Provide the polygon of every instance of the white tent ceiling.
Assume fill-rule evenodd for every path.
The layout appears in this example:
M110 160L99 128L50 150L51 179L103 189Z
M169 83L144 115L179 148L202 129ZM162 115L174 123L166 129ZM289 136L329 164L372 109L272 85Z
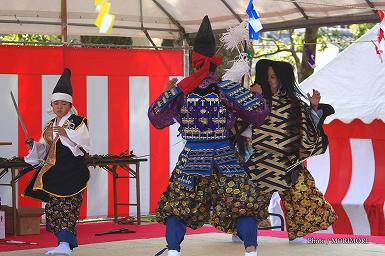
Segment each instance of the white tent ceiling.
M221 30L233 25L238 24L240 19L246 20L245 11L249 0L108 0L111 4L111 13L116 16L116 22L111 35L120 36L145 37L143 29L147 30L151 37L160 38L177 38L185 33L193 33L197 31L201 20L204 15L209 15L214 29ZM370 1L366 0L255 0L253 4L260 14L265 30L271 30L322 25L329 25L374 22L379 22L374 9L385 9L385 0ZM67 35L98 35L98 29L93 25L97 15L94 5L94 0L20 0L14 1L0 0L0 33L24 33L61 34L61 27L64 22L61 18L61 3L66 1L67 19Z
M381 63L379 58L376 53L371 40L377 42L378 25L347 48L328 64L300 84L300 88L305 92L311 92L313 88L321 91L321 101L333 105L337 113L326 119L327 124L336 118L348 124L355 119L359 119L366 123L370 123L375 119L380 119L385 122L385 63Z

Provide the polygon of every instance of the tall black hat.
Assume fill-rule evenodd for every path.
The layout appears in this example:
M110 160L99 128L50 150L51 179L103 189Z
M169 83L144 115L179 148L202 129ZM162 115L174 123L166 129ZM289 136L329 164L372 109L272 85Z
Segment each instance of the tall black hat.
M73 92L71 82L70 80L71 72L68 68L65 68L53 91L53 94L58 93L62 93L67 94L71 96L73 95Z
M207 15L203 18L199 30L196 36L194 41L193 50L203 55L208 57L212 57L215 53L216 47L215 40L213 32L210 21Z

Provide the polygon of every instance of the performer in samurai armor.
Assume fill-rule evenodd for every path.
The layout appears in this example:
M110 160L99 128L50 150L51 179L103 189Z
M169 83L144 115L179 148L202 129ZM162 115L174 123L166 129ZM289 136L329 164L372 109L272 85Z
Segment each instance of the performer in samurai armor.
M257 241L257 220L267 216L259 216L259 201L263 201L254 185L249 179L246 170L241 164L228 140L229 130L234 124L237 116L257 126L263 122L268 113L265 102L260 95L255 95L239 84L229 81L219 82L214 73L216 66L221 64L221 59L215 56L215 41L210 22L206 15L202 22L194 42L194 47L192 55L192 63L195 73L183 80L175 86L175 80L170 81L165 92L160 95L150 107L148 114L150 121L156 128L161 129L171 125L176 121L180 124L180 131L183 138L187 141L178 161L166 190L160 198L156 212L157 221L166 225L166 238L168 246L168 255L173 256L180 255L180 245L184 238L187 226L195 230L208 222L210 218L215 227L225 232L237 233L244 242L246 256L257 255L256 251Z

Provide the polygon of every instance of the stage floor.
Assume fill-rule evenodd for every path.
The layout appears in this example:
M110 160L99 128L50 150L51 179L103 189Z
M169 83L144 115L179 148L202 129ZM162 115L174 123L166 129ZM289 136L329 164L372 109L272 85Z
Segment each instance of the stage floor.
M269 255L274 256L324 256L328 255L351 256L381 256L385 255L385 245L369 243L365 244L311 244L289 245L287 238L281 238L266 236L261 236L259 239L258 256L265 256ZM125 256L129 255L140 256L151 256L164 247L165 243L164 238L148 238L146 239L140 239L100 243L80 245L74 252L73 256ZM206 233L202 234L187 235L182 245L182 256L200 256L204 255L211 256L239 256L244 255L242 244L230 242L231 236L227 234L219 233ZM45 248L0 252L0 255L13 256L42 256L48 250ZM162 254L167 256L167 253Z

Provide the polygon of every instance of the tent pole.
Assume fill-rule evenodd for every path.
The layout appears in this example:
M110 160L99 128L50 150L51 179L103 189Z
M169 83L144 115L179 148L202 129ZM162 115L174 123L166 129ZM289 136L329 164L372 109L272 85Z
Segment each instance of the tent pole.
M301 13L306 20L310 19L309 18L308 15L307 15L302 7L296 2L294 1L296 0L292 0L292 2Z
M67 25L67 0L61 0L61 27L62 43L66 44L68 40Z
M184 77L186 77L190 75L189 72L190 74L190 56L189 52L190 52L188 47L186 48L184 48L184 73Z
M374 10L372 11L377 14L377 10L376 12L375 7L373 3L369 0L365 0L365 1L369 7L370 7Z
M158 48L152 39L147 30L143 25L143 8L142 4L143 6L142 0L139 0L140 6L140 17L141 25L141 29L145 35L146 37L150 42L157 51L158 49Z

